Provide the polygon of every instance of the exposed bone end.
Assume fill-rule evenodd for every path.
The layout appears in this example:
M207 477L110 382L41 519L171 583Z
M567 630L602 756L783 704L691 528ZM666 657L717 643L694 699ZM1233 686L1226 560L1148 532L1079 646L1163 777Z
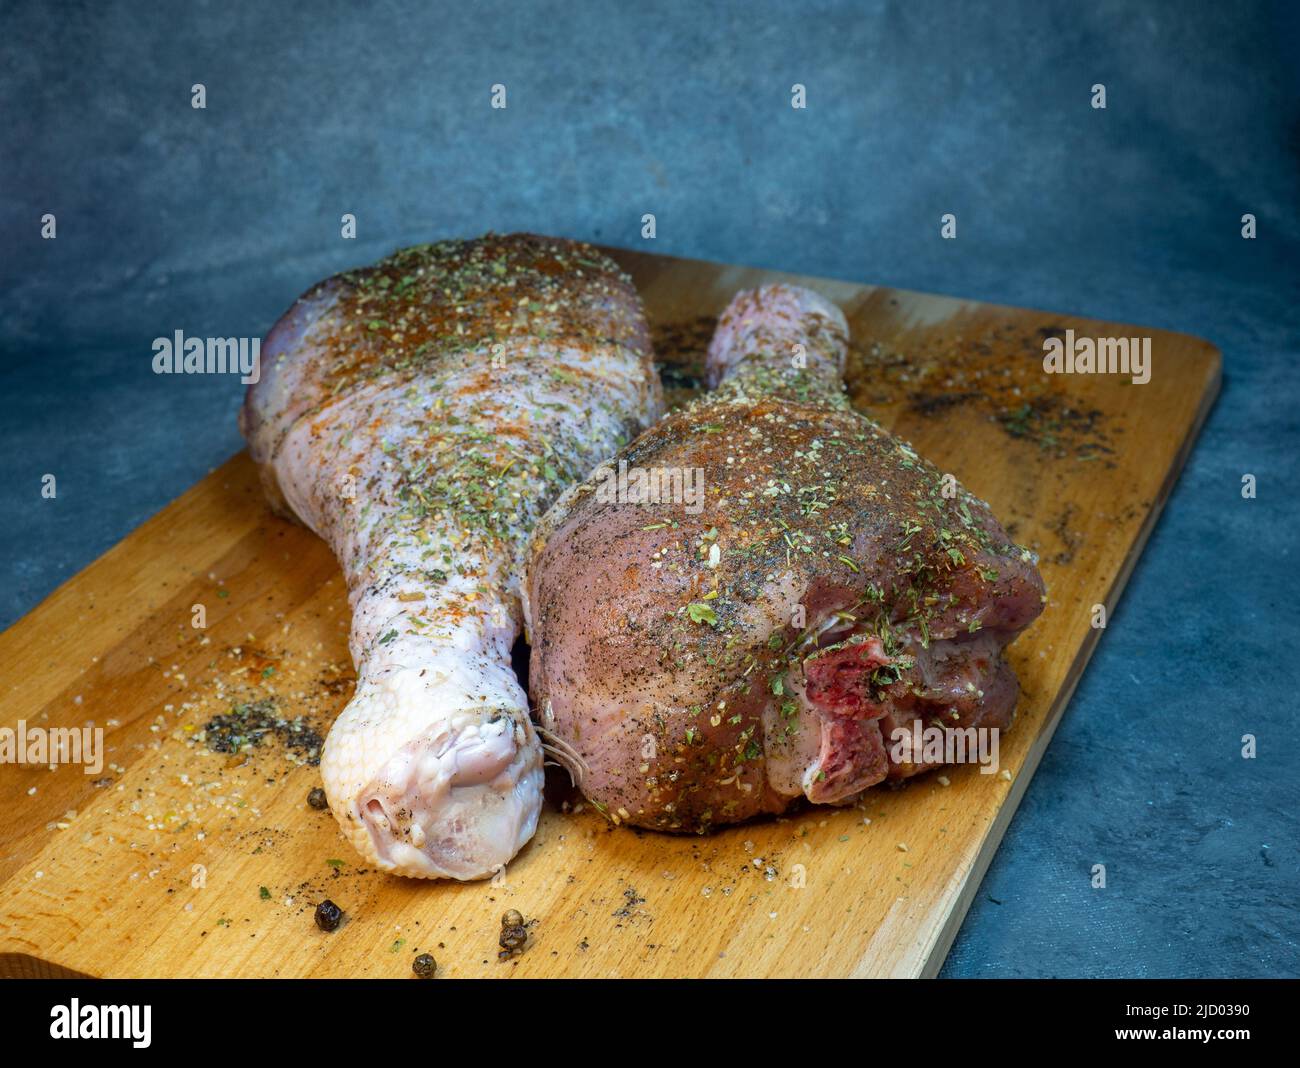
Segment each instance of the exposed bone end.
M450 696L445 686L426 687L417 672L399 671L363 683L329 735L320 763L327 796L346 837L367 861L383 871L418 878L480 879L492 876L510 861L534 834L541 808L544 782L542 750L523 707L506 707L499 702L444 712L433 705ZM424 723L410 734L412 723Z
M797 286L771 284L752 290L742 291L735 296L721 316L708 350L706 368L709 385L714 388L744 362L757 361L788 367L796 355L796 345L805 366L838 382L845 372L848 341L848 326L842 311L833 303L812 290Z

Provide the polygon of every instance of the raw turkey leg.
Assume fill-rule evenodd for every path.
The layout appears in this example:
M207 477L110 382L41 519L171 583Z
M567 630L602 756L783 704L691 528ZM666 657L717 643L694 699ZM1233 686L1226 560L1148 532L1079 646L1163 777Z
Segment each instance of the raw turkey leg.
M800 799L829 804L850 802L870 786L932 768L934 749L890 742L912 724L998 730L1012 721L1019 687L1001 651L1042 610L1043 588L1032 554L1011 543L987 506L866 417L850 409L842 387L848 328L838 308L804 288L771 286L738 295L721 318L708 355L713 392L668 415L559 500L536 529L524 603L532 642L530 685L540 721L586 795L614 821L673 831L696 831L786 809Z
M626 276L591 246L528 235L492 236L403 250L372 267L335 276L311 289L281 318L265 340L261 380L248 391L240 422L270 498L329 542L347 577L353 616L350 645L358 676L355 694L333 725L322 754L321 771L331 808L357 851L382 870L418 877L480 878L499 870L533 836L542 799L542 748L529 718L527 698L511 670L511 649L520 628L518 554L535 522L553 498L658 414L662 401L639 299Z

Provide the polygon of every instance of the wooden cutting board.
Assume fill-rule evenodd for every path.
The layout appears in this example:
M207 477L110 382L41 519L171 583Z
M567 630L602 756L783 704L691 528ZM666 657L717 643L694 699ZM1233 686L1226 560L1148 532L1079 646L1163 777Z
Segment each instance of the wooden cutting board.
M1095 604L1112 610L1218 390L1221 357L1210 344L1186 335L841 282L611 250L634 276L654 325L669 384L686 387L718 313L737 289L781 278L814 287L845 308L855 340L849 379L854 401L991 504L1015 538L1039 552L1051 603L1010 653L1023 688L1016 727L1002 740L999 776L968 766L871 793L857 808L812 810L703 837L672 837L614 827L553 776L539 833L498 884L426 883L362 870L331 819L305 802L320 776L285 730L240 756L210 751L204 726L236 705L272 698L277 712L324 731L351 691L345 586L323 542L266 510L247 454L235 456L0 635L4 726L103 726L107 764L97 776L76 767L0 765L0 974L127 976L410 976L413 955L431 951L445 976L914 976L935 974L1102 630L1092 627ZM1119 375L1044 374L1044 339L1070 329L1079 337L1151 337L1152 379L1140 386ZM534 921L524 953L498 961L499 916L509 908ZM346 922L331 935L314 927L313 908L327 896L346 911ZM206 628L194 628L194 605L204 605Z

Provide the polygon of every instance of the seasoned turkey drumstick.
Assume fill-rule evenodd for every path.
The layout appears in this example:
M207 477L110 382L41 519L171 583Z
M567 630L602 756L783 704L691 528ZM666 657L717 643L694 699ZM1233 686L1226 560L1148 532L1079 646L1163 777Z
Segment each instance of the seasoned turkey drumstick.
M838 308L806 289L771 286L738 295L721 318L709 352L709 379L719 388L659 422L559 500L538 526L526 582L525 612L532 643L529 683L538 716L582 790L614 821L673 831L695 831L785 809L801 797L820 804L850 802L870 786L933 767L930 750L892 749L893 732L919 721L956 728L1008 726L1019 690L1001 649L1042 611L1043 586L1030 553L1012 544L987 507L872 421L850 409L842 387L848 328ZM704 507L685 507L662 489L689 483L682 471L703 474ZM657 487L661 503L641 503L654 489L624 493L623 486Z
M626 276L591 246L529 235L491 236L403 250L372 267L335 276L311 289L281 318L265 340L261 380L248 391L240 421L270 498L329 542L344 568L353 613L350 645L358 676L355 694L333 725L322 754L321 771L330 806L357 852L382 869L414 877L471 879L493 874L535 833L543 786L542 749L529 718L527 699L511 669L511 649L520 628L518 556L534 523L554 497L658 414L662 403L640 302Z

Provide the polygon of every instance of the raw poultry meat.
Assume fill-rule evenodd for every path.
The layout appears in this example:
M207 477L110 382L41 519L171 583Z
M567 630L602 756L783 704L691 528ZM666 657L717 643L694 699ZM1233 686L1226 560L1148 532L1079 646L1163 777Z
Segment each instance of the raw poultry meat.
M411 876L471 879L499 871L534 833L541 802L543 754L510 660L520 621L518 556L533 525L551 501L658 414L662 403L640 302L627 276L591 246L529 235L491 236L406 249L373 266L334 277L309 290L278 322L265 340L262 379L249 389L240 421L271 500L327 540L344 568L353 613L350 645L358 676L355 694L331 728L320 766L330 806L356 850L381 869Z
M893 731L919 721L956 728L1004 728L1013 718L1019 683L1002 657L1002 648L1041 613L1044 589L1031 553L1011 543L987 506L872 421L850 409L842 387L848 328L838 308L806 289L771 286L738 295L721 318L707 358L714 392L667 416L558 501L536 530L524 608L532 644L529 680L537 716L582 791L614 821L671 831L696 831L786 809L799 798L830 804L850 802L876 783L925 771L930 753L889 749ZM663 488L686 485L693 470L703 475L703 506L692 509Z

